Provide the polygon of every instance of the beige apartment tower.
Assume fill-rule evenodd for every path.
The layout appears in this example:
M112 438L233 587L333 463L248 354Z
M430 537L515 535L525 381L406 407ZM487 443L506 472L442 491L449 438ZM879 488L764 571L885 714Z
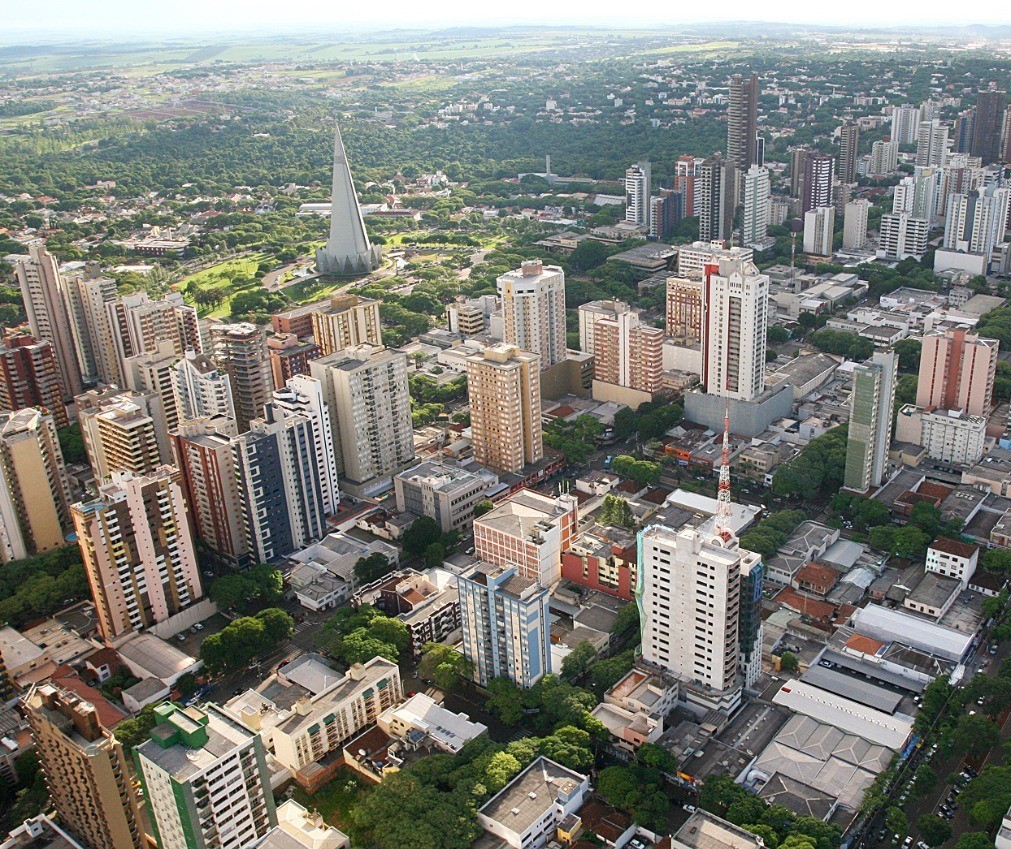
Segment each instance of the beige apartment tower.
M565 274L559 266L546 266L539 260L524 261L519 270L511 271L497 279L497 291L501 299L505 342L538 356L541 368L546 368L562 361L566 354Z
M69 313L63 295L59 269L55 258L47 252L44 244L30 246L28 256L17 260L15 268L33 337L37 339L51 341L59 368L64 400L69 401L83 389Z
M485 349L482 353L467 358L467 378L471 415L472 445L475 459L481 464L501 473L520 473L526 464L535 463L543 459L543 443L540 410L540 380L538 355L522 351L515 345L501 343Z
M595 366L595 380L614 385L652 394L659 393L662 387L663 359L663 333L661 329L642 324L638 311L618 302L624 309L616 309L614 315L598 319L593 326Z
M30 408L12 413L0 413L0 513L2 548L0 558L4 562L60 547L65 543L65 534L70 525L69 502L69 485L53 418L41 410Z
M102 276L100 263L90 261L81 272L66 276L63 280L65 294L79 363L83 375L108 383L120 384L122 380L117 352L107 305L117 300L117 287L114 279Z
M252 420L262 416L264 406L271 400L272 384L265 329L244 321L244 323L213 325L210 330L212 347L211 360L228 375L237 424L240 433L247 431Z
M32 688L23 702L51 802L65 828L89 846L105 849L141 849L147 845L140 823L138 807L122 747L110 730L104 727L96 707L73 693L46 682Z
M382 339L380 319L379 300L363 298L351 293L344 293L332 297L327 308L316 311L311 314L313 335L321 356L326 356L350 347L356 347L363 344L382 345Z
M310 362L310 375L320 382L326 407L329 412L337 473L348 483L354 495L363 493L373 487L382 485L413 462L414 452L410 396L407 375L407 354L378 346L361 345Z
M916 405L925 410L939 409L957 411L976 416L987 416L991 405L999 348L999 340L982 338L977 334L960 329L928 333L923 337L917 390Z
M666 334L682 344L694 344L702 338L703 319L704 311L703 302L704 282L700 279L689 279L682 277L668 277L666 287Z
M129 396L121 396L94 410L82 411L79 416L83 437L90 462L98 480L105 480L116 471L127 471L136 474L147 474L154 470L165 458L161 452L154 419L148 414L146 407L134 402Z
M98 499L74 504L71 509L103 637L109 642L137 630L150 627L185 609L203 596L187 509L177 468L164 465L149 475L135 475L127 472L114 474L111 481L100 489Z

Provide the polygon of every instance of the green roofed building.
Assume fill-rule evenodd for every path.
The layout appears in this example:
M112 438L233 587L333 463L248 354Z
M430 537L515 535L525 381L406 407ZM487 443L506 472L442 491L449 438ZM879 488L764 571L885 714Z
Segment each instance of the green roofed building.
M250 846L267 834L277 821L263 745L259 736L232 720L213 705L184 708L168 703L156 707L156 723L148 740L133 750L151 817L153 831L160 849L237 849Z

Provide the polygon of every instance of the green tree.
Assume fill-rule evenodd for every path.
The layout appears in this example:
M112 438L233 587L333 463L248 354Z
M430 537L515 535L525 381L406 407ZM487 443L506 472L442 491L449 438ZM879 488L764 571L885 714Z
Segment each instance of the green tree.
M796 655L791 652L785 651L780 657L780 669L786 672L795 672L799 667L799 661Z
M968 811L973 822L988 830L997 826L1011 805L1011 767L999 766L987 766L981 771L979 776L967 785L960 796L959 801L963 809Z
M436 541L429 544L424 551L424 557L426 565L431 568L439 567L443 565L446 555L446 550L444 545L440 542Z
M424 553L430 544L440 542L441 531L435 520L428 516L423 516L416 519L403 534L402 543L405 551L411 554L420 555Z
M577 271L584 272L597 268L607 260L611 252L607 246L600 242L592 239L586 239L580 243L570 255L568 259L570 267Z
M498 717L504 724L510 726L518 724L524 716L523 692L508 678L494 678L489 681L487 688L490 695L486 703L487 710Z
M949 839L952 834L952 829L949 823L937 815L928 813L918 817L917 826L923 839L929 846L937 846Z
M127 752L147 740L155 723L154 709L156 705L152 704L144 707L134 715L123 720L116 725L113 734Z
M902 809L896 805L892 805L885 811L885 824L889 831L895 834L903 835L907 833L908 829L908 820Z
M488 499L477 502L474 507L473 516L475 519L481 517L495 508L495 503Z
M993 842L986 832L964 832L958 839L954 845L954 849L995 849Z
M604 497L599 515L600 522L605 525L628 528L633 528L635 524L635 518L629 503L623 498L609 494Z
M354 568L355 581L360 585L367 585L389 574L393 570L393 565L385 554L377 552L370 555L357 559Z
M611 634L620 637L629 634L634 630L637 634L640 626L639 611L637 604L633 601L629 601L623 606L611 627Z
M983 753L994 747L1000 741L1000 727L992 720L984 716L978 715L964 715L960 717L952 735L952 743L955 749L972 754Z
M590 664L598 654L589 641L583 640L578 643L562 661L561 676L568 681L577 681L585 674Z
M473 675L473 663L461 653L450 646L437 643L426 643L422 648L422 659L419 668L419 675L425 680L430 680L443 691L453 689L461 680L470 679Z

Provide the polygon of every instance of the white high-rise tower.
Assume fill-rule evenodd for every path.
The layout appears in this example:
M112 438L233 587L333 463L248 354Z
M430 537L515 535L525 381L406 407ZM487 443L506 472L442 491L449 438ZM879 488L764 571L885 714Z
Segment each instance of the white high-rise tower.
M626 211L625 221L640 226L645 226L649 224L649 203L651 192L651 164L647 161L640 161L625 171Z
M339 124L335 132L335 142L332 189L332 206L329 238L325 247L316 251L316 262L318 270L325 274L340 276L364 275L378 268L381 258L381 249L371 244L365 229L340 131Z

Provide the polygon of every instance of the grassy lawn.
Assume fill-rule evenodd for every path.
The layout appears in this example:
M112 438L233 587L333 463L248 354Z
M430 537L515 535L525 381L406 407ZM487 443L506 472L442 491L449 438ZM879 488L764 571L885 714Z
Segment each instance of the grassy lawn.
M302 788L295 787L291 795L294 800L308 809L317 811L327 823L340 829L350 836L354 835L355 829L350 824L347 817L348 811L370 792L373 786L350 769L342 767L331 781L323 786L312 795L307 794Z
M289 286L285 286L282 291L283 295L298 304L308 303L325 299L337 292L348 285L348 280L316 279L295 283Z
M260 282L252 279L259 265L268 255L261 253L254 253L245 256L237 257L209 267L186 277L177 284L177 288L183 292L188 302L194 302L187 291L189 284L194 283L201 289L219 291L225 297L217 307L199 307L200 317L210 317L223 318L229 316L231 298L241 290L260 286ZM251 285L243 285L243 281L252 281Z

